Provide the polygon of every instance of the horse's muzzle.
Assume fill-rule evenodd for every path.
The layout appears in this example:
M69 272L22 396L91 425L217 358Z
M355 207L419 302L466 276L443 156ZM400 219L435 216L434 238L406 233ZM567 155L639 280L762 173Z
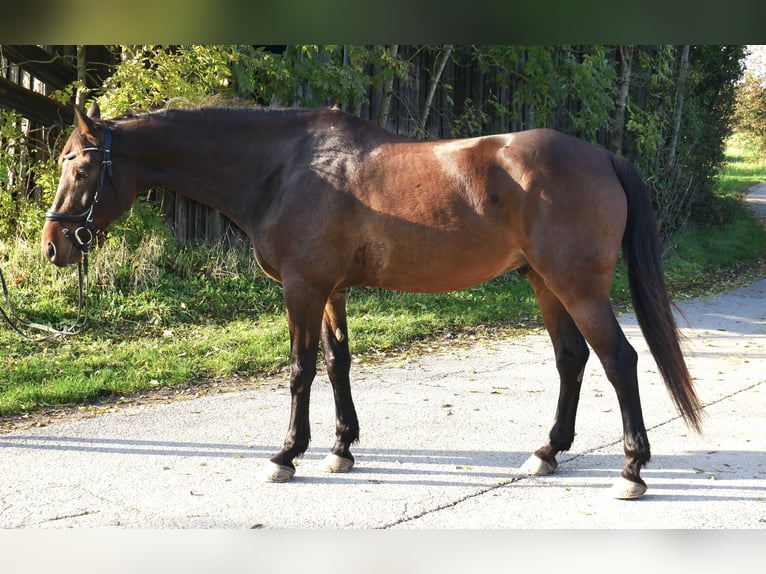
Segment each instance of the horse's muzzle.
M81 251L75 248L73 243L64 234L60 226L57 222L47 221L43 227L42 238L42 249L44 257L53 264L59 267L64 267L70 264L76 263L81 260Z

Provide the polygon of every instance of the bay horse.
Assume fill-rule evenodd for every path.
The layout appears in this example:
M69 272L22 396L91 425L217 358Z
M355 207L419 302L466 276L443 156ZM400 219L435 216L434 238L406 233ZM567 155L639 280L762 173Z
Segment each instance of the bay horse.
M654 211L643 179L626 159L577 138L546 129L457 140L418 141L395 135L340 110L205 108L151 112L104 120L95 104L86 113L77 108L77 123L60 156L61 179L42 232L42 252L57 267L77 263L94 239L130 208L136 196L153 187L167 188L224 213L247 234L263 272L282 284L291 344L290 367L291 410L286 440L264 469L263 479L283 483L295 475L294 462L309 446L309 400L321 340L335 400L336 438L323 466L328 472L347 472L355 463L349 447L359 438L359 424L350 389L350 360L345 290L354 285L433 294L463 289L518 269L531 284L553 346L560 387L554 422L546 443L520 469L527 474L547 474L557 469L556 455L572 446L581 382L591 346L617 394L623 425L625 465L612 491L616 498L639 498L647 488L639 472L651 457L639 396L636 353L617 322L610 301L610 288L621 247L627 264L633 302L642 331L678 411L689 427L700 430L700 404L680 348L677 330L664 280Z

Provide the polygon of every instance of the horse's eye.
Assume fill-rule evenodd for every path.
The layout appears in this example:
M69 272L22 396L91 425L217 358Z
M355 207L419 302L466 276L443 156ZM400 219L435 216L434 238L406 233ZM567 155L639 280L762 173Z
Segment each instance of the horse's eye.
M75 177L77 182L78 181L82 181L86 179L87 179L87 175L86 171L78 170Z

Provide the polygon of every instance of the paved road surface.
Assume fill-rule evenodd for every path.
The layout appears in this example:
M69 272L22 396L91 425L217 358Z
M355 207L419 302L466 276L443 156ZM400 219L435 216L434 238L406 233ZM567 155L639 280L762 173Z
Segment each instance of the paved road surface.
M332 442L334 423L331 390L323 377L314 384L312 408L313 443L290 484L264 484L255 479L262 464L281 442L287 422L289 392L286 386L268 383L258 389L165 404L119 409L101 416L0 435L0 525L5 528L87 526L172 528L496 528L766 528L766 436L763 415L766 409L763 361L766 338L766 284L766 279L724 295L692 301L681 306L692 326L684 327L689 363L705 408L705 432L701 437L687 430L676 414L631 314L620 319L639 354L642 400L654 458L643 474L650 488L644 500L628 503L609 499L606 492L622 466L621 429L615 396L596 359L589 362L579 411L578 434L572 451L560 455L560 470L550 477L522 477L515 471L546 436L555 407L557 382L547 335L541 333L355 369L354 393L362 424L362 440L355 450L358 466L348 475L326 475L316 467Z

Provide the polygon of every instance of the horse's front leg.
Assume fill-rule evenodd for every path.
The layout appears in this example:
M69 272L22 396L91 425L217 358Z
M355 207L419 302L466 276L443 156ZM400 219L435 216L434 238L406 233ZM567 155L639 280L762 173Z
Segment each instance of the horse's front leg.
M351 394L349 373L351 364L346 317L346 296L344 291L332 293L328 299L325 309L322 327L322 338L325 360L334 395L336 418L336 441L330 453L323 461L323 469L329 472L347 472L354 464L354 458L350 451L350 445L359 439L359 425Z
M292 283L284 282L284 292L291 343L290 368L291 411L288 431L282 449L271 458L269 464L262 474L262 478L269 482L285 482L291 479L295 473L294 459L307 451L310 439L309 407L311 386L316 374L316 364L323 309L326 298L309 285L300 282Z

